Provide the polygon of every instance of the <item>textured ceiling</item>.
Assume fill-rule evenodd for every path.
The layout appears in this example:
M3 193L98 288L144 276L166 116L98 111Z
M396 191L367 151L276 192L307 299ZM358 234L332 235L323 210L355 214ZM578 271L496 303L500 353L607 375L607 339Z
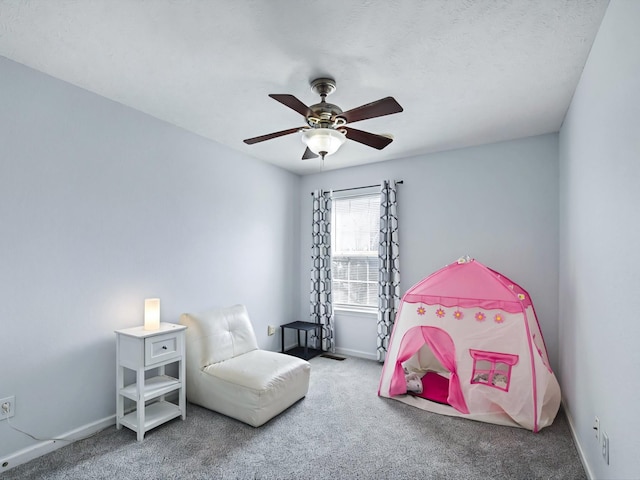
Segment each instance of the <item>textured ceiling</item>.
M609 1L597 0L354 0L324 3L314 0L183 0L0 0L0 55L209 138L254 157L303 175L321 170L320 159L301 161L304 146L298 133L250 146L243 144L242 139L304 125L303 117L268 97L268 93L291 93L309 106L320 99L309 89L309 81L321 75L336 78L338 89L327 99L345 110L391 95L405 108L403 113L358 122L354 127L375 133L393 134L395 141L380 152L349 140L335 155L326 157L325 170L558 131Z

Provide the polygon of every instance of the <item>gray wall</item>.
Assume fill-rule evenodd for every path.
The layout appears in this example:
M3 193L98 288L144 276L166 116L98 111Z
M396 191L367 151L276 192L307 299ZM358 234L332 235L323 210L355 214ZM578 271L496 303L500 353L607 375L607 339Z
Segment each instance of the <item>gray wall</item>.
M300 317L309 319L308 299L311 243L310 228L304 228L311 223L311 191L317 188L336 189L375 184L384 179L403 179L405 184L399 186L399 231L401 247L401 288L403 292L429 274L467 254L509 277L527 289L534 301L553 366L557 365L558 351L558 290L557 135L553 134L508 142L403 159L305 176L301 182L301 264ZM348 353L358 352L373 358L375 351L376 327L374 318L346 316L338 313L336 320L336 342L338 350ZM340 161L336 158L327 157L326 162Z
M248 158L195 135L0 57L0 366L0 397L16 395L14 424L38 436L57 436L115 414L115 329L141 325L144 297L160 297L162 321L176 322L180 313L236 303L247 304L262 348L279 349L278 336L267 337L267 324L294 320L297 303L291 300L298 295L299 176ZM0 423L0 459L38 443L10 429L5 420Z
M578 443L593 478L640 479L640 347L640 324L637 313L640 308L640 224L638 211L640 204L639 186L640 182L640 36L640 1L611 1L560 133L560 219L560 375L565 404L573 420ZM592 429L595 415L600 418L601 431L606 431L610 439L610 466L605 465Z

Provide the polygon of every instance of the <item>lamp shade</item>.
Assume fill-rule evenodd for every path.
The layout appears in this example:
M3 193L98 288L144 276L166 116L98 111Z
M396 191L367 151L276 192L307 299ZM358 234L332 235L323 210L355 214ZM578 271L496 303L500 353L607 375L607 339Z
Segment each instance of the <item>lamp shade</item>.
M144 316L144 330L155 330L159 329L160 325L160 299L156 298L152 298L150 299L145 299Z
M337 130L328 128L314 128L304 132L302 136L302 140L312 152L323 157L335 153L346 140L346 136L341 132Z

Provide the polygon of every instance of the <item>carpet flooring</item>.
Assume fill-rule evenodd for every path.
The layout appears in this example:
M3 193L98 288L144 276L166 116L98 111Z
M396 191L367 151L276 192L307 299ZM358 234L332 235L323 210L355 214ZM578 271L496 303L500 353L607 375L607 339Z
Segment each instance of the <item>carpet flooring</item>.
M377 388L382 366L376 362L350 357L343 361L318 356L310 361L312 367L309 394L282 414L258 429L188 403L186 420L175 419L147 433L143 442L137 442L135 433L125 428L118 430L113 426L92 437L72 444L0 474L3 479L187 479L405 479L547 479L580 480L587 478L573 443L566 418L561 410L553 424L536 434L524 429L500 426L429 413L393 400L377 397Z

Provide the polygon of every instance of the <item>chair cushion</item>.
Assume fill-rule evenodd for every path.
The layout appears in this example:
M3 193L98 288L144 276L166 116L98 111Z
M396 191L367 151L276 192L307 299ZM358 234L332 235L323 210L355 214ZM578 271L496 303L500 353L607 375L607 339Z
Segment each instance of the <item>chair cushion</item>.
M258 348L256 337L246 308L242 305L237 305L229 307L220 308L199 313L186 313L181 316L179 323L187 326L187 350L197 351L197 358L200 368L240 355Z
M241 387L261 392L276 389L291 380L296 374L301 365L297 358L275 352L263 350L254 350L243 355L205 367L203 371L208 374Z
M201 388L197 398L190 397L190 401L235 418L256 427L260 426L305 396L308 390L310 374L310 364L299 358L275 352L262 350L255 350L225 361L210 365L202 370L199 384ZM188 388L186 395L190 396Z

